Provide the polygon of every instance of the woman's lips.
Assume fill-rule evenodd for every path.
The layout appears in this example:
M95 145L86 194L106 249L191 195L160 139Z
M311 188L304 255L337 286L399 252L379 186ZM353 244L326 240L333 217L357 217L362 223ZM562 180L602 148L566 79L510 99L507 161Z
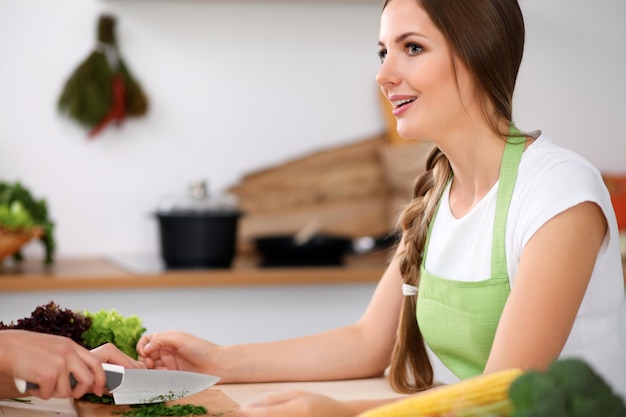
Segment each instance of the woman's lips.
M398 116L406 111L418 97L412 96L391 96L389 99L393 107L392 112L394 116Z

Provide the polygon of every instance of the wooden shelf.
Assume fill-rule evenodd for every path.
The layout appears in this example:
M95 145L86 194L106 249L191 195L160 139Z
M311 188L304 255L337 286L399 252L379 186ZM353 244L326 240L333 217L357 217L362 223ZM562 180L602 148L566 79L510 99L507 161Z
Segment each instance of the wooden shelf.
M17 266L0 267L0 292L26 292L60 290L80 290L150 288L173 288L219 286L254 286L357 283L377 282L383 274L387 255L382 253L348 259L345 266L340 267L258 268L250 259L236 259L231 269L185 270L154 271L147 273L136 273L123 268L106 259L57 259L52 266L47 267L40 261L26 260Z
M382 253L348 259L345 266L341 267L271 268L258 268L251 259L237 259L231 269L197 270L174 270L158 272L142 273L131 272L106 259L97 258L83 259L58 259L51 267L45 267L41 261L26 260L18 266L0 267L0 292L28 292L61 290L65 291L80 290L151 288L218 287L292 285L365 283L377 282L383 274L388 254ZM626 283L626 261L624 278Z

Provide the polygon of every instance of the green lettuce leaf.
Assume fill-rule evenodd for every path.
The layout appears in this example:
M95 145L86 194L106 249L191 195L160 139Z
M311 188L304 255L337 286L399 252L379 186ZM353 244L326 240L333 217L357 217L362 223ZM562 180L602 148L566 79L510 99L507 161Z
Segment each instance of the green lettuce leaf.
M122 352L135 359L137 359L136 345L146 329L143 325L141 319L135 315L126 317L119 314L115 309L109 310L103 309L97 312L84 311L84 315L92 319L92 325L82 336L85 344L88 348L92 349L106 343L111 343L118 347Z

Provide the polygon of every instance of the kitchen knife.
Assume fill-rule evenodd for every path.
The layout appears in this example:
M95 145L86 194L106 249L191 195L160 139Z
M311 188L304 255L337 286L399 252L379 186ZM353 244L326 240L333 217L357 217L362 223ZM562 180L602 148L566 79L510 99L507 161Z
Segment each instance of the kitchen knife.
M116 405L127 404L139 404L163 402L181 398L198 393L212 386L219 381L219 377L194 372L167 370L137 369L127 369L122 366L102 363L106 378L106 388L112 395ZM16 378L15 383L18 390L23 393L30 389L36 389L39 385ZM70 375L71 386L76 386L76 380Z

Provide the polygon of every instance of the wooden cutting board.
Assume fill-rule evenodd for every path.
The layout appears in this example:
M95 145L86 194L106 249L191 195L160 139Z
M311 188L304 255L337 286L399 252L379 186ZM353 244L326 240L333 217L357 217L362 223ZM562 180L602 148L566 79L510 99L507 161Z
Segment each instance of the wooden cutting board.
M227 417L234 414L239 407L239 405L221 391L216 389L208 389L197 394L173 401L166 402L167 405L182 404L189 404L197 406L204 406L208 409L206 416L210 417L217 416L222 416ZM115 413L122 412L130 409L131 406L105 404L99 404L84 400L74 400L73 405L79 417L111 417Z

